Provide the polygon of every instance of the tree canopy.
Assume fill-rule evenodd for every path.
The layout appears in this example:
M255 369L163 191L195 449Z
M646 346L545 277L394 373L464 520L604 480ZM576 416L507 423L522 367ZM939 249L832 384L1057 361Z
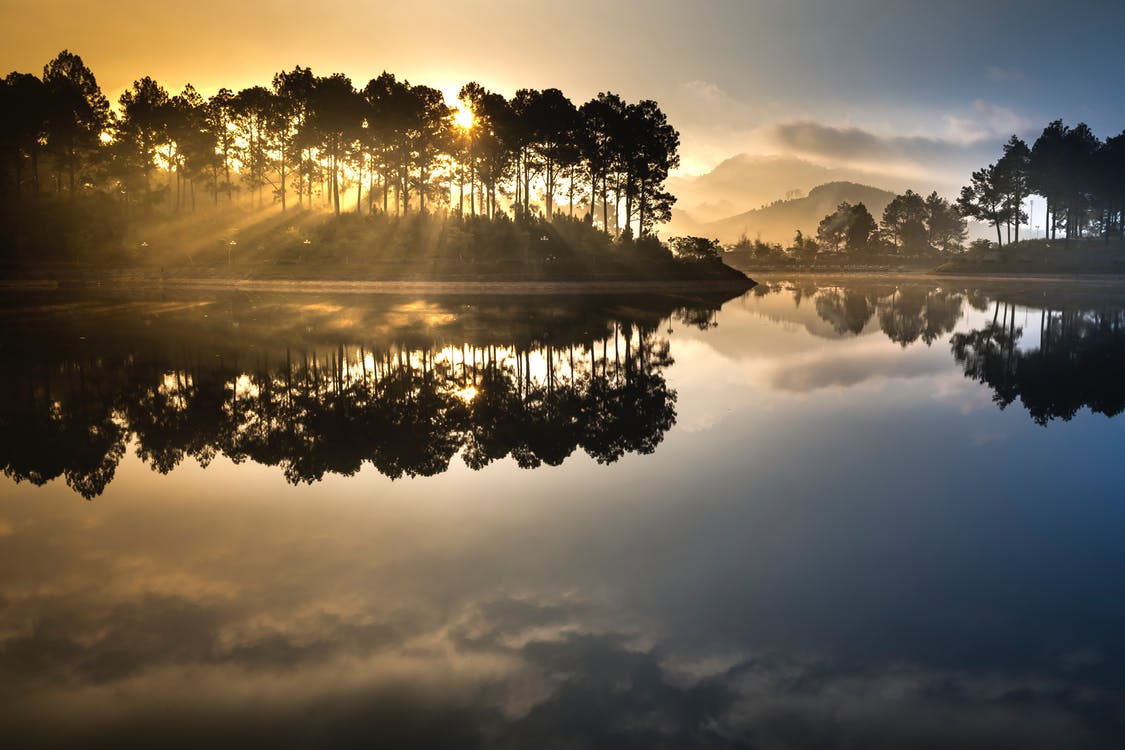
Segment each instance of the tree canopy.
M112 109L81 57L65 50L45 66L41 77L13 71L0 84L2 191L6 197L37 193L51 176L55 194L71 198L100 192L144 214L195 210L197 189L214 203L239 201L261 207L276 203L282 212L292 205L328 207L337 214L350 210L346 200L354 196L354 212L408 213L442 209L468 215L540 214L549 221L564 208L611 233L644 238L669 217L674 198L664 187L670 171L678 165L679 135L655 101L628 102L608 91L579 106L557 88L519 89L509 100L473 81L463 86L457 102L447 102L440 90L383 72L361 86L342 74L319 75L301 66L275 74L268 83L236 90L224 88L205 98L191 85L174 95L148 75L137 79Z

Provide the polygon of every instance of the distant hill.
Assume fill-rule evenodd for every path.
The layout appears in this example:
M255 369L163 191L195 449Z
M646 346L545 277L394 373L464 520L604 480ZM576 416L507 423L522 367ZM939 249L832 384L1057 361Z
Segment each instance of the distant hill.
M749 209L763 206L775 200L807 195L815 186L836 182L877 185L900 192L909 187L918 188L899 177L847 167L828 167L793 156L766 156L739 154L722 161L708 173L692 176L672 176L667 183L668 190L679 198L675 207L699 222L713 222ZM940 192L949 192L939 185L933 185Z
M787 243L792 239L796 230L815 235L818 224L824 216L834 211L841 202L864 203L875 219L879 220L885 207L896 196L893 192L852 182L838 181L820 185L810 190L807 196L785 200L779 200L769 205L712 222L696 222L684 214L674 215L668 234L691 234L717 238L724 243L734 243L743 235L769 242Z

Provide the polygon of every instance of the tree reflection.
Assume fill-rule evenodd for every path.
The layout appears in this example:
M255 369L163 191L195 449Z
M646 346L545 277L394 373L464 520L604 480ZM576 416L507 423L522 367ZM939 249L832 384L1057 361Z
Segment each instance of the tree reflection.
M820 318L831 325L837 334L859 334L875 314L877 300L865 293L852 289L831 288L815 295L815 309Z
M944 289L934 285L874 283L867 281L843 284L816 284L803 280L790 283L759 284L751 292L757 296L781 293L789 293L798 309L805 299L811 299L818 317L830 326L835 336L856 336L863 333L872 320L877 320L879 328L886 336L904 348L920 340L928 346L952 331L962 317L968 293Z
M631 318L585 321L585 341L553 342L549 331L517 343L334 345L287 351L281 359L244 351L229 359L217 355L209 362L201 349L146 354L140 345L118 355L4 370L1 450L5 475L41 485L59 476L87 499L102 494L131 440L140 459L154 471L166 474L189 457L205 467L217 456L280 467L291 484L317 482L329 474L354 475L367 463L389 478L432 476L446 471L457 454L474 471L510 456L522 468L560 465L579 448L599 463L612 463L628 453L652 453L676 420L676 396L662 374L672 363L668 342L657 335L667 317L636 315ZM703 326L714 325L712 309L702 314L680 310L675 314Z
M97 362L71 362L59 368L36 367L25 381L4 389L4 407L0 422L0 449L5 455L4 470L7 475L41 485L62 476L68 485L85 497L99 495L113 478L117 466L125 451L127 431L114 406L113 390Z
M996 406L1002 409L1019 399L1035 422L1043 426L1054 419L1069 420L1084 407L1111 417L1125 411L1125 309L1120 301L1118 287L1037 284L1025 282L962 288L946 288L925 282L893 283L860 279L843 283L813 283L807 280L764 283L753 288L754 297L789 294L795 310L811 297L818 318L828 324L834 337L850 337L873 331L872 320L884 336L905 348L920 341L928 346L949 336L952 355L967 377L990 386ZM954 333L969 309L992 314L982 326ZM1016 323L1017 314L1039 316L1038 342Z
M993 319L983 327L954 335L951 340L952 354L968 376L992 388L994 402L1003 409L1018 398L1037 424L1044 425L1055 419L1070 420L1083 407L1107 416L1119 415L1125 407L1125 309L1080 310L1044 310L1040 313L1039 348L1023 350L1018 347L1025 330L1015 325L1016 306L996 301Z

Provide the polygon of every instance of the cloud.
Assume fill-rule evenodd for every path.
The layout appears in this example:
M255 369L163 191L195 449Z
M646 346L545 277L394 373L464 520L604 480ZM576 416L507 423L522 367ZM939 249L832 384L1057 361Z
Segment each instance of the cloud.
M1012 133L1028 135L1034 123L1010 109L978 100L967 110L938 116L935 122L940 123L935 133L919 135L888 135L861 126L824 124L810 120L792 120L765 126L757 130L757 140L763 150L795 156L830 167L856 169L883 176L884 183L899 179L915 181L929 190L931 186L943 191L963 182L970 171L997 158L1002 142Z
M776 144L790 151L837 161L864 161L892 159L917 159L948 148L948 144L936 139L921 137L882 136L857 127L836 127L809 121L793 121L773 126L771 135Z
M852 346L846 353L833 348L808 356L783 360L773 371L768 382L773 390L791 393L805 393L828 388L848 388L879 380L894 379L908 379L940 376L948 369L944 358L931 355L907 358L886 347L882 337L876 337L869 346Z
M977 99L969 111L945 116L947 137L953 141L966 144L974 144L987 141L1003 140L1012 134L1027 133L1033 126L1033 122L1009 109Z

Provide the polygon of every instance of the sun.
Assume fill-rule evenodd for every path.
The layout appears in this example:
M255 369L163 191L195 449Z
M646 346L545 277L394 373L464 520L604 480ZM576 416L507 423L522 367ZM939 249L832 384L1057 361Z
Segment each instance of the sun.
M466 107L461 107L454 113L454 123L463 129L468 130L472 128L475 120L472 110Z

